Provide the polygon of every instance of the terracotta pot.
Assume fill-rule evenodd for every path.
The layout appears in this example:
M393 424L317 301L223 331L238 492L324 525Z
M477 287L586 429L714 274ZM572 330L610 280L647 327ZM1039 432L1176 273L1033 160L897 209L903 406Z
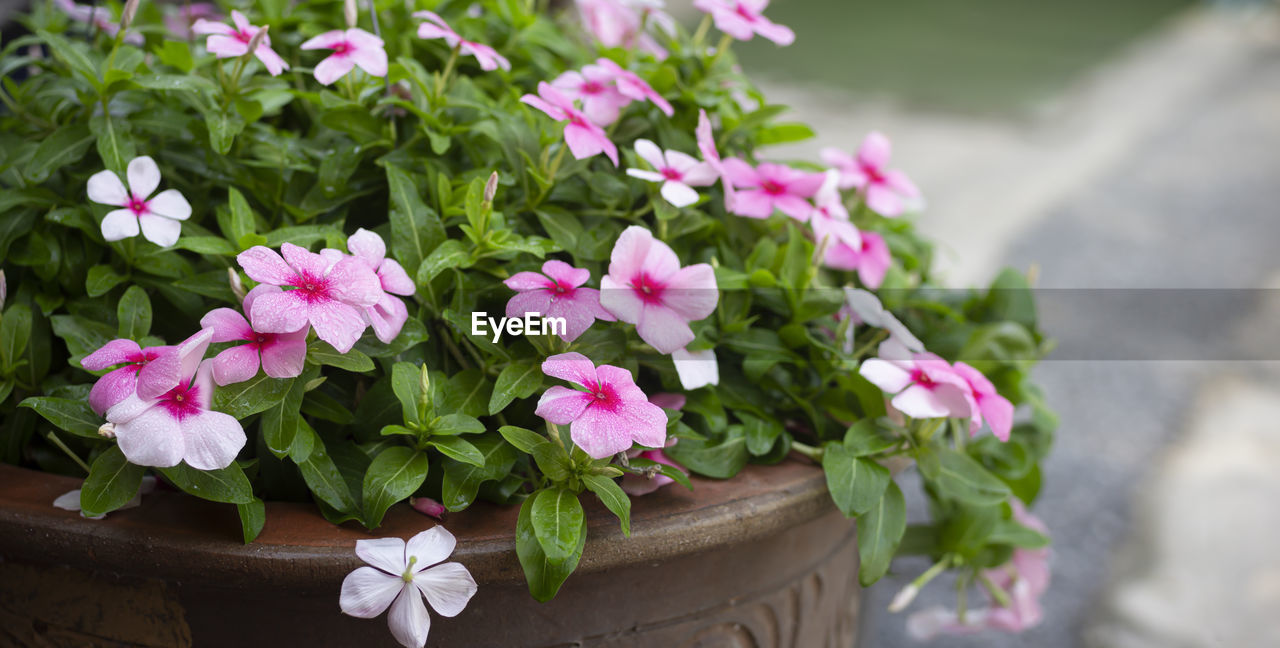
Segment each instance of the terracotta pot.
M463 614L449 620L433 613L429 646L787 647L852 647L859 596L854 527L831 506L821 469L795 461L775 466L749 468L729 482L695 479L694 493L673 485L634 500L631 538L623 537L615 518L595 502L588 506L589 538L580 567L552 602L540 605L529 596L514 551L515 508L480 504L447 519L445 526L459 538L454 558L468 566L480 589ZM0 645L94 646L395 646L384 619L362 620L341 615L337 604L341 580L360 563L352 551L356 539L394 535L407 538L434 523L403 504L393 508L377 532L330 525L308 504L268 503L266 528L254 544L242 544L235 509L167 491L146 496L141 507L114 513L98 522L50 506L57 496L79 486L77 480L0 465Z

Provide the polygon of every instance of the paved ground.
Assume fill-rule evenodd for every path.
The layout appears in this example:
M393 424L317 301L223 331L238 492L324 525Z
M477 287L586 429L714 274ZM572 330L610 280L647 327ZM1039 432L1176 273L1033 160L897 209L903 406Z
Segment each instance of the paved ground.
M1273 549L1280 534L1280 423L1280 362L1225 362L1227 358L1256 357L1280 361L1280 292L1125 293L1128 309L1093 296L1114 293L1044 292L1052 332L1063 338L1066 357L1045 363L1038 375L1063 417L1056 450L1046 467L1045 492L1037 507L1055 537L1055 573L1043 626L1023 635L938 639L935 646L1132 647L1280 646L1280 558ZM823 137L850 148L873 126L894 135L902 167L911 171L929 196L931 206L920 225L950 243L955 255L944 259L956 284L986 280L999 265L1038 266L1042 288L1280 288L1280 258L1273 253L1280 233L1280 33L1274 15L1247 11L1190 14L1025 120L981 121L959 116L915 113L782 87L772 95L799 107L798 118L816 122ZM868 598L861 646L869 648L908 646L903 617L883 611L894 592L926 565L903 559ZM1089 347L1082 331L1105 338L1109 359L1071 362L1072 351ZM953 601L949 586L932 587L917 606ZM800 146L782 154L808 155Z

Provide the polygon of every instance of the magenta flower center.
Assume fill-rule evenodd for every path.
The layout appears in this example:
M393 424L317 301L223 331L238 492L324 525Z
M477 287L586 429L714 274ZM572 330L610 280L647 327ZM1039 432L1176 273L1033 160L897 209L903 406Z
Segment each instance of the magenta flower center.
M863 174L867 177L870 184L882 184L886 180L878 167L859 161L859 167Z
M304 273L300 273L297 278L298 282L294 287L301 293L307 302L330 301L331 297L329 293L330 285L329 279L324 277L316 277L312 275Z
M910 376L912 381L917 384L926 388L931 389L937 385L921 368L914 368L911 372Z
M189 385L179 385L165 394L160 398L159 405L165 409L174 419L181 421L187 417L199 414L202 410L198 403L198 393L199 389L195 384Z
M741 2L736 3L735 11L740 17L749 22L754 22L756 18L753 12Z
M662 168L660 172L666 180L681 182L684 175L679 171L670 167Z
M611 386L602 383L598 383L593 386L589 386L590 392L594 398L589 407L603 408L609 411L615 411L620 402Z
M547 288L554 296L572 297L575 291L575 288L567 285L557 280L552 285Z
M234 32L234 36L238 41L247 45L252 39L252 35L247 31L235 30Z
M769 179L761 182L760 187L766 193L772 196L780 196L786 193L786 186L774 180Z
M643 273L632 280L631 285L634 291L645 303L652 304L657 304L662 302L661 296L664 289L664 285L650 277L647 273Z
M583 94L594 95L602 93L605 89L603 85L596 81L585 81L581 86L580 90Z
M138 216L148 213L148 204L146 201L135 196L131 196L126 206L131 212Z
M343 41L330 46L335 55L342 56L346 56L354 49L350 43L346 41Z

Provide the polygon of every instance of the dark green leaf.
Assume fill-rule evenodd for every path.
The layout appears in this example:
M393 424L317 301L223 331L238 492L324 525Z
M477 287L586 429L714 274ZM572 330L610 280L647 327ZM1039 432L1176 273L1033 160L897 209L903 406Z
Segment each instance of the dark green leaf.
M278 379L267 377L264 372L258 375L246 381L217 388L214 392L213 409L229 414L238 419L243 419L248 416L264 411L279 403L288 394L294 379Z
M586 488L594 492L610 511L611 511L619 518L624 535L630 537L630 515L631 503L629 497L613 479L602 475L584 475L583 480Z
M439 436L430 438L428 443L450 458L477 466L483 466L485 457L475 446L465 439L455 436Z
M104 420L89 408L87 401L43 396L39 397L28 397L19 404L34 410L47 420L62 430L80 437L98 440L103 439L98 434L98 430Z
M141 481L146 472L146 468L129 463L118 446L112 445L95 460L86 479L81 488L80 504L83 515L93 517L105 514L117 509L133 498L138 492Z
M584 512L576 494L562 488L550 488L539 492L533 499L531 519L535 535L548 559L554 562L563 561L570 558L579 542L579 537L584 521Z
M421 486L427 475L430 460L425 454L404 446L394 446L383 450L373 460L363 478L364 522L368 528L377 528L381 523L387 509L392 505L412 495Z
M152 320L152 309L150 300L143 288L134 284L127 289L117 305L118 333L121 338L127 338L137 340L147 335L150 331Z
M344 354L339 352L328 343L317 339L309 343L307 357L309 361L318 364L332 366L352 372L363 372L372 371L375 367L373 362L368 356L361 352L353 349Z
M543 374L539 364L533 362L509 364L498 376L488 405L488 414L495 414L501 411L513 400L527 398L540 388L543 382Z
M186 493L211 501L234 504L249 504L254 499L252 486L240 466L233 462L225 468L216 470L200 470L183 463L171 468L162 468L158 469L168 480Z
M838 508L848 517L853 517L867 512L881 500L891 476L888 469L869 459L857 456L840 443L828 443L825 447L822 463L830 493Z
M576 568L581 557L587 534L586 522L584 517L579 528L576 546L568 558L560 561L550 560L546 555L537 537L532 520L532 511L536 495L525 500L521 507L516 527L516 552L523 569L531 595L540 602L545 602L553 598L563 583Z
M860 560L859 581L864 587L869 586L879 580L887 571L905 532L906 524L905 500L898 485L891 480L880 501L869 511L858 517L857 537Z
M248 503L236 505L241 522L243 536L245 544L253 542L261 532L265 524L265 504L261 499L255 498Z

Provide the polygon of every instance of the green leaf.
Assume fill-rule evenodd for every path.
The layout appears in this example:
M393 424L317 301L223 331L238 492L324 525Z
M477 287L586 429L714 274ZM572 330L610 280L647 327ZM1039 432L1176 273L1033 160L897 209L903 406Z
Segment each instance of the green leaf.
M584 522L584 512L576 494L565 489L556 487L543 490L533 497L531 519L535 535L548 559L554 562L566 560L572 556L575 548L579 543L579 535Z
M357 350L353 349L344 354L340 352L323 340L315 339L308 346L307 360L317 364L331 366L350 371L360 373L371 371L375 368L374 362L365 354Z
M848 517L853 517L867 512L881 500L891 477L889 470L872 460L856 456L843 445L836 443L827 443L825 447L822 463L830 493L838 508Z
M517 522L516 535L516 552L524 572L531 595L540 602L546 602L553 598L569 575L575 570L581 557L587 534L587 527L585 517L581 521L577 536L577 544L567 559L554 561L547 557L537 536L532 519L532 511L536 495L525 500L521 507Z
M458 414L450 414L433 420L429 431L434 435L445 435L449 436L463 434L474 434L483 433L486 429L483 423L474 417Z
M887 571L905 532L906 526L905 498L897 484L891 481L879 502L871 509L857 518L857 538L860 557L859 580L864 587L869 586L879 580Z
M989 287L985 302L990 316L993 320L1005 320L1018 323L1030 330L1037 329L1037 316L1035 302L1030 285L1025 275L1011 268L1003 268Z
M200 76L187 74L150 74L132 77L133 82L147 89L169 91L180 91L200 93L212 93L218 89L212 81Z
M661 474L671 479L682 486L686 489L692 491L693 487L688 475L682 470L674 466L657 462L649 459L637 458L629 460L630 465L635 468L646 468L655 467L659 469Z
M80 505L82 514L89 517L99 516L115 510L129 501L137 494L146 468L129 463L118 445L112 445L97 458L92 465L88 476L81 487Z
M97 432L103 421L89 406L87 401L52 397L40 396L25 398L19 405L34 410L47 420L62 430L80 437L98 440L103 439Z
M238 504L237 509L241 521L243 537L246 545L253 542L261 532L265 524L265 504L261 499L255 498L245 504Z
M87 53L89 48L82 43L69 41L61 36L50 33L44 30L38 30L37 35L49 46L55 57L68 65L74 72L78 73L83 77L97 90L101 89L102 84L98 74L97 66L92 62Z
M174 249L183 249L202 254L226 256L235 256L238 250L232 243L222 237L214 236L182 236L174 245Z
M94 138L86 124L82 122L74 122L57 129L50 135L41 139L40 143L27 167L25 175L31 182L39 184L45 182L51 174L65 166L83 158L90 145L94 143Z
M110 266L98 264L90 268L85 281L85 289L90 297L98 297L105 294L127 278L117 273Z
M406 171L389 163L385 168L393 209L390 214L391 232L391 249L396 259L406 268L417 269L432 251L445 240L444 227L438 215L425 204L413 177Z
M97 150L100 158L107 169L119 173L125 173L128 164L135 156L136 150L131 140L125 136L124 130L125 126L112 120L107 114L93 116L89 121L90 127L97 138Z
M584 475L583 480L586 488L595 493L604 504L611 511L619 518L624 536L630 536L630 517L631 503L629 497L613 479L602 475Z
M415 426L423 425L419 410L423 409L421 382L421 368L408 362L398 362L393 365L392 370L391 382L393 390L402 407L405 423Z
M261 373L243 382L220 387L213 392L213 409L226 413L238 419L262 412L277 404L287 396L293 383L293 379L274 379Z
M7 369L13 368L26 350L31 335L33 316L31 309L26 304L16 304L7 309L0 321L0 365Z
M528 362L510 364L498 375L488 406L488 413L492 415L502 411L512 400L527 398L540 388L543 382L543 375L539 363Z
M190 45L185 42L177 40L167 40L154 50L157 57L163 64L176 68L185 73L190 73L194 66Z
M301 404L305 394L305 385L317 375L319 371L311 370L294 379L289 379L291 383L286 396L265 410L261 416L260 431L268 450L277 457L291 456L295 462L305 460L311 449L305 444L296 444L298 437Z
M442 502L448 510L456 512L465 509L475 500L479 487L483 482L501 479L509 474L516 460L516 454L512 447L497 435L484 435L473 440L473 444L485 458L480 466L444 458L441 462L444 469L442 484Z
M729 433L723 440L695 440L687 439L665 450L666 454L677 462L696 473L719 479L728 479L739 473L745 465L749 457L745 439L739 426L732 426Z
M475 446L465 439L455 436L440 436L431 438L428 443L450 458L477 466L483 466L485 457Z
M454 239L450 239L442 243L431 252L417 267L415 279L418 286L425 286L441 272L449 268L465 267L470 260L470 253L461 241Z
M816 135L808 125L801 123L780 123L764 128L757 133L757 144L762 146L798 142L811 139Z
M1003 502L1012 495L1009 487L966 454L945 447L936 449L922 448L917 454L917 463L923 476L935 485L938 493L942 496L975 506L987 506Z
M233 462L225 468L216 470L200 470L183 463L171 468L157 469L171 482L186 493L211 501L234 504L247 504L254 500L252 485L238 463Z
M152 309L150 300L142 286L133 285L127 289L117 305L118 331L120 337L137 340L147 335L150 331L152 320Z
M565 449L545 438L531 431L513 426L502 426L499 431L507 441L518 449L533 456L540 471L553 481L561 481L569 477L571 464L569 457Z
M900 442L895 438L884 433L874 420L865 418L852 425L846 432L843 443L846 451L854 456L860 457L878 454L897 446Z
M224 235L230 240L239 243L244 237L254 234L256 229L254 215L248 203L240 191L231 186L228 190L228 207L226 219L219 218L219 223Z
M475 369L469 369L454 375L445 386L444 394L440 403L436 404L437 411L459 413L474 417L479 417L488 414L487 408L492 388L492 384L483 373Z
M754 456L762 456L768 454L783 431L782 425L778 422L740 413L738 417L742 422L747 450Z
M296 463L308 487L316 498L340 512L353 514L358 511L357 503L337 466L327 452L323 442L317 440L314 448L305 461ZM314 435L314 431L303 421L300 433Z
M1026 549L1038 549L1050 545L1050 539L1042 533L1022 525L1014 520L1000 520L986 539L987 544L1003 544Z
M425 453L403 446L395 446L385 449L375 457L364 475L362 494L365 526L376 529L380 525L385 513L390 506L412 495L422 484L426 478L430 461Z

